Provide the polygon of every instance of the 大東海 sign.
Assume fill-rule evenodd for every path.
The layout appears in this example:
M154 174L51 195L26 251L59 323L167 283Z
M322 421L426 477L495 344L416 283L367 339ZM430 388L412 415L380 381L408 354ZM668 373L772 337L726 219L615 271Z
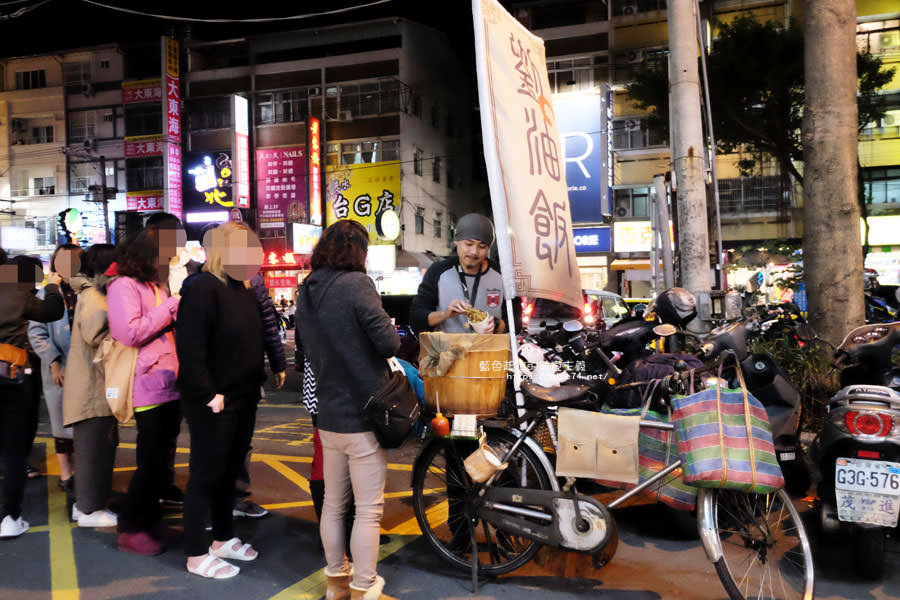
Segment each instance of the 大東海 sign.
M384 211L393 210L399 214L400 208L401 175L399 161L385 161L387 162L332 166L326 168L326 224L330 225L340 219L351 219L362 223L369 233L371 244L394 243L379 236L376 225Z

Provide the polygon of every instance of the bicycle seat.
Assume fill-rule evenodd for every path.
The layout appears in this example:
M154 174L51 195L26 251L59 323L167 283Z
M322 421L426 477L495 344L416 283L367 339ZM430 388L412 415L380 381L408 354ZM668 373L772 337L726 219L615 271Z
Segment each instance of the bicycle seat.
M587 393L590 389L588 386L579 384L567 385L556 387L546 387L534 384L530 382L522 382L522 391L529 396L548 403L558 403L581 397Z

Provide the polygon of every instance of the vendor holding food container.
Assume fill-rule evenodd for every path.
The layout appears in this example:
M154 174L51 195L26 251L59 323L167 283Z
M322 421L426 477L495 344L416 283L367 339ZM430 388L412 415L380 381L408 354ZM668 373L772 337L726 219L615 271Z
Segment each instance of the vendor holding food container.
M456 225L454 240L456 244L456 254L431 265L425 274L412 303L410 313L410 321L417 334L426 331L439 331L447 333L478 333L482 334L503 333L506 329L506 324L502 317L504 302L502 283L499 266L487 258L494 239L494 224L482 214L470 213L460 218Z

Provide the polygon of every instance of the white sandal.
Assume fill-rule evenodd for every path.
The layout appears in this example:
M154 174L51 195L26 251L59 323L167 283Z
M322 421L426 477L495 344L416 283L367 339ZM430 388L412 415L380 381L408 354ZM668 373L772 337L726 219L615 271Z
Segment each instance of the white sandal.
M248 556L247 553L250 550L254 550L249 543L242 543L239 538L233 537L222 545L219 549L214 549L211 545L209 549L209 554L222 558L244 561L250 561L254 560L259 556L258 552L253 556ZM235 543L241 543L240 547L236 550L232 549Z
M197 567L192 569L188 563L187 570L191 573L205 578L220 579L227 579L235 576L240 573L240 568L212 554L208 554L206 557ZM227 566L231 570L224 570Z

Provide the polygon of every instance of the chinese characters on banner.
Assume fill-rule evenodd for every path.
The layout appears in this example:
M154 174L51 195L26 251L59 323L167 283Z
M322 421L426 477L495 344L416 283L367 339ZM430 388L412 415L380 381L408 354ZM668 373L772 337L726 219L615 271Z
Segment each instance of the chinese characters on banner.
M151 156L158 156L162 154L165 144L160 136L156 135L152 136L134 136L127 138L124 144L124 156L127 158L133 158Z
M340 219L353 219L364 225L369 233L370 244L381 244L390 243L379 238L375 226L376 218L382 211L393 210L400 214L401 194L400 161L384 161L386 162L331 166L326 167L326 224L330 225Z
M282 252L290 247L288 241L291 236L290 223L307 223L309 219L308 205L305 197L306 179L306 155L302 147L296 146L284 148L256 150L256 174L260 240L265 252Z
M502 271L507 296L539 297L563 302L580 308L583 304L579 269L576 261L564 165L564 155L560 148L557 119L551 101L543 41L529 32L495 0L473 0L478 83L486 161Z
M310 218L309 223L313 225L322 225L321 168L321 144L320 123L319 119L310 116L308 129L309 169L309 208Z
M166 176L166 210L179 218L183 217L182 178L181 124L180 111L181 100L180 89L180 80L179 43L173 39L168 37L163 37L163 62L165 97L163 101L163 137L167 141L166 150L163 157Z
M241 208L249 208L250 203L249 194L250 167L249 158L249 107L247 99L235 94L232 98L233 104L234 126L233 154L235 163L234 182L236 189L236 205Z
M618 253L633 252L650 252L653 244L653 232L650 220L639 220L633 221L617 220L613 226L613 250ZM670 220L670 239L674 250L674 234L673 225Z
M180 144L168 143L166 157L166 169L168 185L167 195L168 199L168 212L176 216L180 219L183 218L182 177L181 171L182 167L182 157Z
M163 195L162 191L147 191L145 192L127 192L126 197L126 209L129 211L142 211L163 210Z
M157 102L162 100L161 79L151 79L147 80L124 82L122 84L122 104L128 104L154 101Z

